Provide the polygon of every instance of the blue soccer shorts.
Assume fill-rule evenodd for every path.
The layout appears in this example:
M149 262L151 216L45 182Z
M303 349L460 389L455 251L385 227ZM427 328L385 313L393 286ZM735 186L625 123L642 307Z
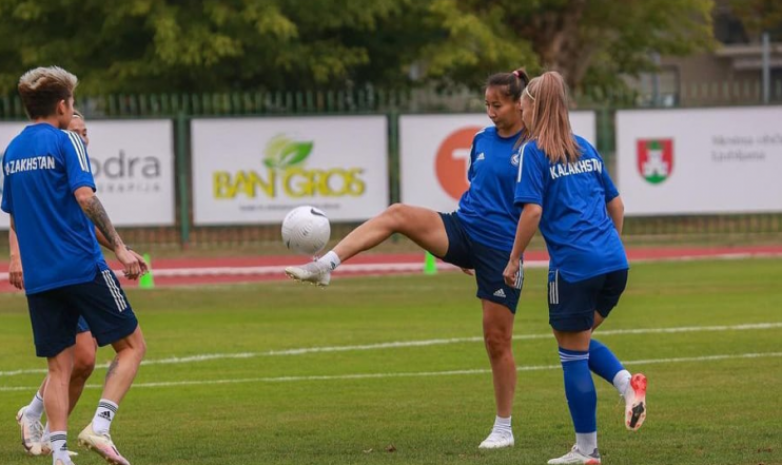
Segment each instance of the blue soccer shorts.
M564 279L556 269L549 272L548 287L549 322L553 329L560 331L577 332L591 329L594 324L594 314L596 310L605 319L617 304L626 287L628 276L628 270L624 269L603 274L580 281L570 282Z
M446 255L440 258L446 262L462 268L474 270L478 289L476 295L479 299L491 301L506 307L515 314L520 296L521 290L507 285L504 280L503 273L510 259L510 252L492 248L471 239L463 227L456 213L440 213L448 238L449 243Z
M54 357L65 349L75 344L75 337L78 331L80 315L85 321L100 346L105 346L131 335L137 329L138 321L114 273L110 270L102 270L96 267L96 276L89 282L65 286L27 296L37 356L42 357Z

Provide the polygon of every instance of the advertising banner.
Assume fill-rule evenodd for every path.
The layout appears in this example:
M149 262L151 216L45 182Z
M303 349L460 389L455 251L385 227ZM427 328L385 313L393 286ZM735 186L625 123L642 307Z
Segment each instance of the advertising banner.
M86 120L89 142L87 149L97 189L97 194L115 226L172 226L175 220L173 127L170 120L98 121ZM27 123L0 123L0 153L4 153L7 146L25 127ZM0 229L8 229L8 214L0 213ZM0 197L2 194L2 174L0 174Z
M472 140L476 133L492 123L485 113L453 115L405 115L400 118L400 127L401 201L443 212L455 211L461 196L468 188L467 171ZM595 144L595 112L571 112L571 124L574 132Z
M782 211L782 185L777 178L782 169L782 107L733 108L619 111L616 115L617 133L617 168L615 176L628 215L660 215L777 212Z
M290 210L298 206L309 205L322 209L332 221L361 221L376 215L388 207L387 119L383 116L346 116L340 117L253 118L198 119L192 121L192 152L194 219L196 225L259 224L279 223Z

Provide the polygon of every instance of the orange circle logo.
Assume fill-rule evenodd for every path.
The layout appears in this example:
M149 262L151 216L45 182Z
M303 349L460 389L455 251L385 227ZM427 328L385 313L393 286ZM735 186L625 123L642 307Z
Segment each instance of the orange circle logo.
M453 198L458 200L468 188L467 173L471 145L475 134L481 130L481 126L469 126L457 130L448 135L438 148L435 163L435 170L438 181L442 188Z

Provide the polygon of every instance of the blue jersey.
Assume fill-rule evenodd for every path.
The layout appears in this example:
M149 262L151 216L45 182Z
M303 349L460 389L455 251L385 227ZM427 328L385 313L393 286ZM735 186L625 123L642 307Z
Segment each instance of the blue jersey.
M82 211L74 195L76 189L86 186L95 189L90 162L83 142L77 134L60 130L49 124L43 123L28 126L10 143L3 157L4 180L2 210L13 216L21 253L24 280L27 294L33 294L60 287L92 281L99 270L107 268L95 236L93 224Z
M602 274L628 268L627 258L620 237L606 210L606 204L619 195L600 156L591 144L579 136L574 136L582 151L580 159L572 164L551 163L534 140L524 145L518 173L515 198L516 205L531 203L542 206L540 229L546 242L550 258L550 270L557 270L567 280L572 282L579 281Z
M491 248L508 251L512 250L515 233L521 212L521 208L513 204L513 195L520 152L517 146L521 133L506 138L498 135L495 127L488 127L474 136L470 157L470 163L468 171L469 188L462 196L456 213L471 239Z

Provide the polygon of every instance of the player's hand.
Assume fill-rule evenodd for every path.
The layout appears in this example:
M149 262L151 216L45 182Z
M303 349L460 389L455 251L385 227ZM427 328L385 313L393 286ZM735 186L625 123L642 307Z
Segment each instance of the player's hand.
M16 256L12 257L9 266L9 281L12 285L18 289L23 290L24 286L23 271L20 257Z
M524 279L523 262L522 260L510 260L507 265L503 273L503 277L506 285L520 290L522 288Z
M129 250L130 253L135 256L135 258L139 261L140 269L140 276L142 276L146 274L149 270L149 266L141 255L137 253L133 250Z
M460 268L463 273L468 275L470 276L474 276L474 270L465 268Z
M120 245L115 252L116 257L123 266L123 272L126 278L132 280L136 280L140 276L141 270L141 266L137 257L123 245Z

